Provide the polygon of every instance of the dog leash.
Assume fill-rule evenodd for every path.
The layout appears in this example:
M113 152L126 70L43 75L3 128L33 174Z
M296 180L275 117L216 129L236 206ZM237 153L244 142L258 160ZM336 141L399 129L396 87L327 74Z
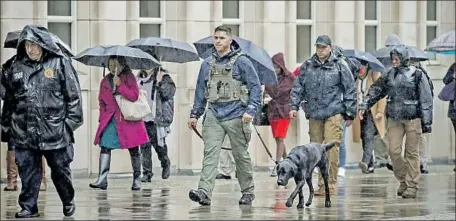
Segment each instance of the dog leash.
M265 149L271 160L277 165L278 165L278 161L274 160L271 153L267 147L266 143L264 141L258 131L255 125L254 124L254 128L257 134Z
M197 130L195 126L192 126L192 129L197 135L199 137L203 140L204 140L202 136L198 130ZM231 150L229 151L233 150L231 148L227 148L221 147L221 149L226 150Z

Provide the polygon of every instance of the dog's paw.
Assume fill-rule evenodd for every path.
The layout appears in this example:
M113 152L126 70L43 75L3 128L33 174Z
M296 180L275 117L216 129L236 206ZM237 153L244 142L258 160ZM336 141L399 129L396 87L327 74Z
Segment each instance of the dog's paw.
M293 202L289 200L287 200L286 205L285 203L286 207L290 208L292 206Z
M297 208L304 208L304 203L298 203Z
M304 205L307 207L309 207L312 203L313 202L308 202Z
M331 201L325 201L325 207L329 208L330 206L331 208Z

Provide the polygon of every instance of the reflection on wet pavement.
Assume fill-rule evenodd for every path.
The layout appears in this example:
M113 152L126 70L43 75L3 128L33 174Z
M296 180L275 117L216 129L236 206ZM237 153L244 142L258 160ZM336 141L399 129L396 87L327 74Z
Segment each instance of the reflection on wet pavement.
M422 176L417 199L403 199L396 196L396 189L398 185L392 173L382 169L376 170L375 174L363 175L357 170L348 170L345 179L339 179L339 190L337 196L332 197L332 208L324 208L324 197L315 197L310 208L296 209L298 198L297 196L292 208L285 207L285 201L294 188L294 183L290 182L288 188L277 187L275 178L269 177L269 173L255 173L256 198L252 206L238 205L238 201L241 195L237 179L217 181L212 200L212 206L208 207L195 204L188 199L188 191L197 186L199 176L174 176L167 180L153 179L152 183L143 184L142 190L134 192L130 190L131 179L111 179L108 190L93 190L88 187L89 179L75 179L77 211L71 219L77 220L140 219L214 219L230 220L237 219L276 219L280 220L289 219L297 220L345 219L395 219L399 218L432 219L455 219L455 175L450 166L434 166L433 173ZM61 203L53 185L49 185L48 192L40 192L39 201L40 219L63 219ZM0 219L14 219L14 215L19 209L17 202L17 196L19 192L7 192L1 191ZM305 201L308 196L307 185L304 189ZM314 186L318 183L314 174Z

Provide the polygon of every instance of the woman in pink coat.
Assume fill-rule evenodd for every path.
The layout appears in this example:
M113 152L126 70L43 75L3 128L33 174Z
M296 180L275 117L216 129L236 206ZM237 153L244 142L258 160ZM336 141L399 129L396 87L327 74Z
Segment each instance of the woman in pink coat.
M143 121L126 121L123 117L114 96L119 95L132 102L137 101L139 96L139 88L135 77L129 68L121 58L110 58L108 64L109 74L103 78L100 85L99 98L99 107L100 109L99 124L96 134L94 144L100 146L101 150L99 158L99 173L97 181L88 185L92 188L106 189L108 185L107 178L110 168L111 154L111 150L116 149L129 149L133 171L133 179L132 190L139 190L141 185L140 177L141 165L139 146L148 142L149 140L144 123Z

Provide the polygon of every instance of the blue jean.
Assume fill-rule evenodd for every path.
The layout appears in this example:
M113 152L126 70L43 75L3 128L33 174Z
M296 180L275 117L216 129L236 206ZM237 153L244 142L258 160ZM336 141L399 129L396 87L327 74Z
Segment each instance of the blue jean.
M343 126L342 137L341 144L339 150L339 168L345 168L346 160L346 147L345 143L346 131L346 125L344 119L342 124Z

